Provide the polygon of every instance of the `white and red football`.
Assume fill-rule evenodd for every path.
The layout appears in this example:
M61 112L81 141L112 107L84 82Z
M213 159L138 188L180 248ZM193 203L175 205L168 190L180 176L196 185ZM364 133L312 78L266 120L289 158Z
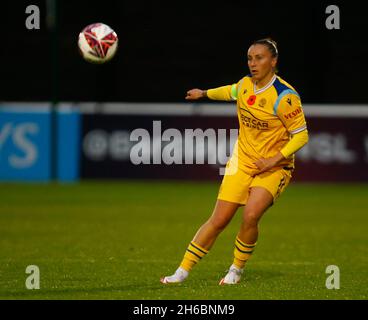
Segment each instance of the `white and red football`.
M112 59L115 54L117 50L118 44L118 37L112 28L105 24L101 23L95 23L87 26L80 32L78 42L79 50L84 59L89 62L94 63L101 64L106 62Z

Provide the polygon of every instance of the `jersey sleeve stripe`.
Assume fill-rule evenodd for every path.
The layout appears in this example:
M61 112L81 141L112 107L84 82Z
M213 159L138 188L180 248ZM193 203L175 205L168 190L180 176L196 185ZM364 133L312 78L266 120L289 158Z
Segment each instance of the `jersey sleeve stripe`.
M292 134L296 134L303 131L307 129L307 126L305 125L301 127L293 130L289 132Z
M298 93L295 91L291 89L286 89L288 90L284 90L278 97L274 105L273 111L274 109L274 115L277 115L277 110L280 102L283 97L288 94L294 94L298 96L299 97Z

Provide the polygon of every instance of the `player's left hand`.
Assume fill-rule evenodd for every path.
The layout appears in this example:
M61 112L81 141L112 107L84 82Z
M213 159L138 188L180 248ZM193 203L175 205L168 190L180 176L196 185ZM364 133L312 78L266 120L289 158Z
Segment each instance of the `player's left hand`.
M269 158L261 158L255 162L254 163L257 167L260 170L256 173L259 174L265 172L269 170L279 164L280 161L284 159L284 156L279 152L278 154L273 157Z

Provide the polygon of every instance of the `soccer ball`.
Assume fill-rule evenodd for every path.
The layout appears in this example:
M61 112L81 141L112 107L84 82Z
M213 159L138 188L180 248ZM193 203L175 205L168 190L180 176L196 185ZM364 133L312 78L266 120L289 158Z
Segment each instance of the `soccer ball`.
M79 50L83 58L87 61L92 63L101 64L106 62L112 59L115 54L117 50L118 44L118 39L117 35L112 28L105 24L101 23L95 23L89 25L82 30L79 35L78 44Z

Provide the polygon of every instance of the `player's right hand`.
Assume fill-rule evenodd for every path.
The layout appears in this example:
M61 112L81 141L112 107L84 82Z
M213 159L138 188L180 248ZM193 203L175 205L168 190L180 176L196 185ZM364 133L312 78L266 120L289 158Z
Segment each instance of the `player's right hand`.
M185 98L187 100L196 100L205 97L205 91L200 89L195 88L188 91Z

